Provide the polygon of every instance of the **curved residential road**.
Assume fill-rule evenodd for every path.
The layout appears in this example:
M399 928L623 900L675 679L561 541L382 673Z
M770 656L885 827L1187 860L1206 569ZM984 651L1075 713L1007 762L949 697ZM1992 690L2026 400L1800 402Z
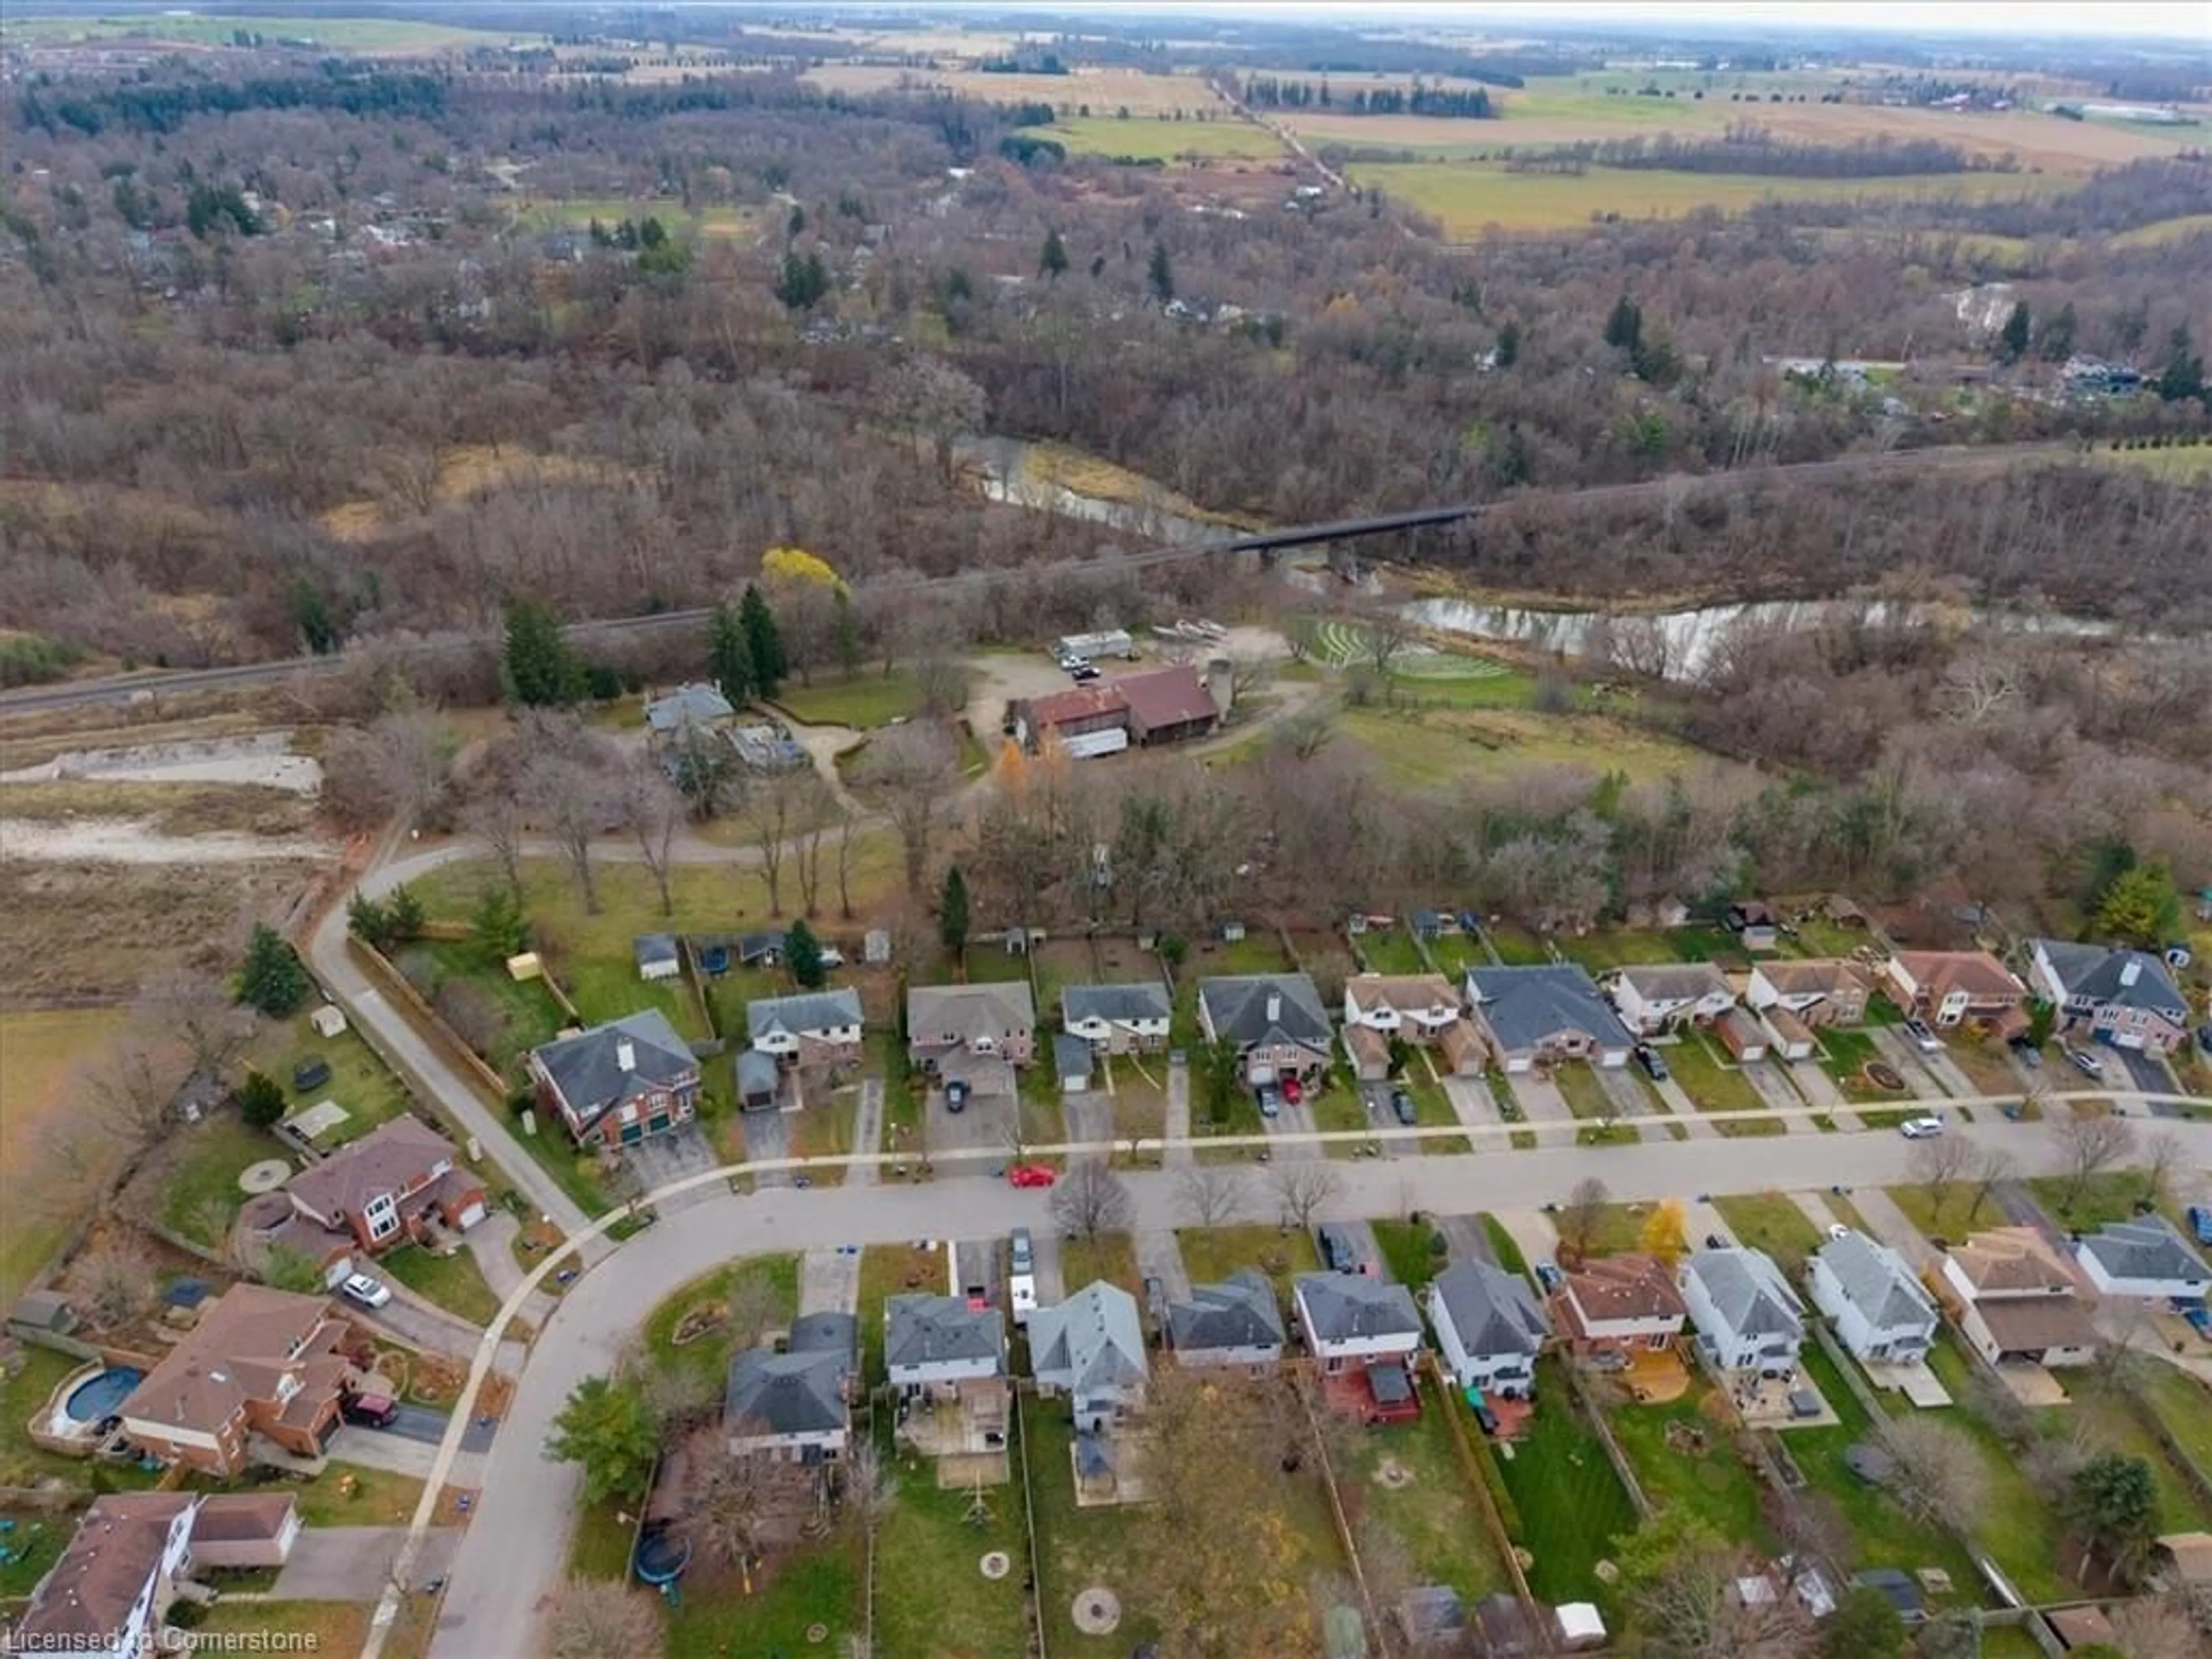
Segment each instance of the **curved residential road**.
M525 1659L538 1651L534 1627L562 1577L581 1485L578 1470L542 1455L554 1417L576 1382L610 1368L658 1296L738 1255L945 1237L954 1217L958 1237L996 1237L1015 1225L1048 1226L1046 1194L981 1176L955 1176L925 1182L813 1188L763 1188L748 1197L726 1191L679 1209L621 1244L574 1283L540 1332L486 1465L476 1515L454 1554L430 1659ZM1910 1178L1914 1144L1890 1133L1862 1132L1340 1163L1344 1189L1323 1213L1343 1219L1401 1214L1410 1208L1450 1212L1524 1208L1564 1195L1577 1178L1599 1171L1618 1200L1887 1184ZM363 1659L378 1659L401 1595L416 1589L412 1572L441 1487L508 1320L566 1252L542 1262L487 1331L384 1604L379 1607ZM2010 1151L2027 1173L2056 1171L2062 1154L2042 1124L2011 1123L1993 1114L1960 1133ZM1172 1228L1183 1219L1170 1168L1130 1173L1136 1230ZM2212 1167L2212 1124L2160 1123L2180 1140L2191 1167ZM726 1183L738 1167L687 1178L647 1200ZM1262 1218L1274 1206L1256 1172L1247 1212ZM1934 1108L1993 1106L2002 1097L1925 1103ZM2138 1115L2148 1098L2119 1097ZM817 1159L818 1165L879 1159ZM1035 1148L1040 1153L1108 1148ZM617 1218L593 1223L594 1237Z

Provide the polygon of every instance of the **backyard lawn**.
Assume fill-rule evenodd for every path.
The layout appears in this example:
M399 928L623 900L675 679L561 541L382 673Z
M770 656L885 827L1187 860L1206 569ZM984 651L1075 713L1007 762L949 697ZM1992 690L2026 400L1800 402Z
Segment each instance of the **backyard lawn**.
M346 1110L349 1117L318 1146L333 1147L353 1140L407 1109L410 1097L404 1086L351 1028L331 1039L318 1036L310 1024L308 1010L289 1018L264 1023L247 1048L246 1061L285 1087L293 1110L331 1099ZM315 1057L329 1063L331 1079L312 1090L295 1094L291 1082L295 1066Z
M1605 1589L1594 1571L1596 1563L1614 1558L1613 1540L1637 1528L1637 1514L1595 1432L1582 1420L1557 1358L1545 1358L1537 1364L1537 1410L1520 1441L1492 1448L1519 1520L1518 1540L1534 1558L1528 1576L1535 1595L1554 1603L1604 1596Z
M704 1012L687 975L647 983L639 978L634 963L605 956L549 957L549 966L586 1024L600 1024L653 1007L662 1012L680 1036L690 1041L701 1041L711 1036Z
M767 1583L748 1596L733 1577L686 1577L681 1606L672 1610L666 1624L668 1659L720 1659L737 1652L801 1653L813 1642L809 1632L817 1625L826 1628L831 1652L856 1632L863 1620L861 1553L854 1540L840 1534L789 1559L773 1559Z
M2136 1417L2128 1403L2091 1370L2066 1376L2063 1381L2072 1403L2055 1414L2081 1419L2080 1437L2096 1447L2141 1459L2151 1468L2158 1495L2158 1516L2160 1532L2197 1531L2212 1526L2212 1512L2195 1500L2182 1474L2171 1464L2148 1427ZM2147 1370L2171 1370L2161 1360L2147 1360Z
M465 986L490 1016L484 1031L470 1035L481 1056L506 1079L519 1079L520 1056L556 1036L568 1016L548 988L536 980L517 981L472 941L422 939L398 948L392 961L423 1000L437 1007L441 993L450 982Z
M1711 1386L1699 1376L1681 1399L1664 1404L1624 1403L1609 1409L1608 1424L1647 1495L1656 1506L1681 1506L1709 1522L1721 1535L1765 1550L1772 1547L1759 1510L1758 1482L1736 1454L1726 1412L1716 1415ZM1668 1442L1669 1426L1691 1443L1680 1449Z
M1103 1584L1120 1595L1124 1616L1115 1640L1126 1637L1131 1646L1157 1635L1156 1621L1144 1603L1138 1541L1149 1516L1144 1506L1077 1507L1072 1458L1073 1427L1050 1403L1025 1399L1022 1406L1022 1431L1031 1498L1035 1506L1038 1557L1037 1595L1043 1613L1048 1653L1085 1654L1100 1644L1077 1633L1071 1620L1075 1595L1090 1584Z
M1352 943L1367 970L1387 975L1422 975L1431 971L1410 932L1395 928L1358 935Z
M488 1325L495 1316L501 1303L485 1279L472 1254L465 1247L442 1257L413 1243L392 1250L379 1259L377 1269L459 1317L480 1326Z
M1215 976L1275 974L1289 971L1289 963L1273 932L1255 927L1241 939L1229 941L1208 938L1192 940L1184 963L1176 970L1178 980L1195 981Z
M2152 1410L2201 1470L2212 1479L2212 1388L2169 1365L2160 1364L2146 1366L2145 1391Z
M921 708L921 690L912 672L897 670L888 677L878 672L865 672L851 676L821 676L814 685L785 684L774 701L792 720L805 725L839 726L864 730L885 726L896 720L912 717Z
M167 1143L172 1157L161 1190L162 1222L172 1230L210 1248L222 1249L245 1198L238 1177L249 1165L269 1158L291 1162L288 1150L270 1134L248 1126L236 1112L226 1109L173 1132Z
M1442 934L1429 945L1438 970L1459 985L1469 968L1491 966L1491 959L1478 934L1466 933Z
M2023 1595L2036 1601L2059 1601L2075 1592L2059 1569L2060 1531L2054 1510L2029 1481L2012 1449L1972 1407L1974 1364L1948 1326L1940 1331L1929 1355L1929 1365L1957 1405L1926 1413L1931 1419L1949 1423L1970 1434L1979 1445L1989 1496L1974 1538Z
M1351 1516L1364 1514L1389 1529L1407 1551L1419 1582L1449 1583L1468 1602L1510 1585L1506 1571L1492 1546L1490 1531L1476 1518L1477 1495L1468 1487L1472 1474L1462 1462L1447 1413L1458 1412L1469 1435L1476 1433L1471 1413L1457 1395L1425 1389L1424 1409L1419 1421L1379 1429L1358 1440L1356 1457L1335 1468L1344 1506Z
M611 1498L597 1504L578 1504L575 1528L569 1540L568 1571L572 1577L596 1580L627 1579L636 1530L635 1516L625 1512L621 1499Z
M1813 1224L1790 1199L1778 1192L1717 1197L1712 1201L1741 1243L1771 1255L1795 1285L1807 1256L1824 1242Z
M930 1460L893 1455L886 1464L900 1472L898 1495L879 1526L874 1565L874 1650L888 1655L929 1654L985 1656L1018 1655L1029 1650L1030 1620L1024 1586L1030 1575L1024 1498L1018 1484L983 1488L979 1498L970 1489L939 1490ZM994 1582L980 1576L976 1564L984 1553L1006 1552L1014 1565L1006 1577Z

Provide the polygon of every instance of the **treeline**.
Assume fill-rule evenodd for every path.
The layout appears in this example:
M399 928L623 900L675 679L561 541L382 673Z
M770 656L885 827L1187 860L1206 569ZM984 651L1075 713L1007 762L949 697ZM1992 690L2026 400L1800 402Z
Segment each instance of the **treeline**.
M2212 203L2212 155L2200 149L2172 157L2146 158L2099 173L2080 189L2063 193L1949 204L1942 208L1941 228L2026 238L2075 238L2112 234L2177 217L2203 215ZM1899 210L1905 222L1935 228L1933 205L1905 204Z
M2012 173L2019 171L2018 159L2008 153L1995 159L1929 139L1900 139L1884 135L1840 145L1784 141L1758 127L1736 125L1720 139L1690 138L1665 134L1589 141L1551 148L1533 155L1514 155L1508 162L1527 163L1517 170L1545 170L1543 163L1565 161L1617 168L1815 178L1875 178L1983 172Z
M1255 107L1270 109L1326 108L1352 115L1417 115L1457 118L1493 118L1498 112L1487 94L1481 89L1448 88L1416 81L1408 87L1361 88L1340 96L1325 79L1317 82L1255 76L1241 82L1241 100Z
M447 84L427 75L372 72L307 78L254 78L238 82L130 83L99 88L80 83L58 92L29 86L16 104L20 125L58 135L65 130L90 138L113 126L132 133L168 135L198 115L234 115L253 110L331 110L356 116L434 118L447 107Z

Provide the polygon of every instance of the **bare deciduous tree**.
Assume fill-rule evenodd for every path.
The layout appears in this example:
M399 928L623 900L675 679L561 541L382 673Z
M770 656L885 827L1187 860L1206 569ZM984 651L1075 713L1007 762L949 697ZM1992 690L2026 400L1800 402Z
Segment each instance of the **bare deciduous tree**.
M897 1502L899 1488L896 1470L886 1463L875 1441L861 1437L842 1466L837 1494L845 1511L866 1537L872 1534Z
M824 851L830 830L839 816L839 809L828 787L818 775L810 771L806 775L808 782L797 807L792 848L794 872L799 888L801 908L809 917L819 914Z
M1322 1158L1295 1158L1273 1164L1270 1183L1279 1200L1285 1223L1302 1228L1310 1228L1320 1210L1340 1197L1345 1190L1344 1179L1334 1165Z
M654 1598L623 1580L578 1579L572 1579L555 1594L544 1615L544 1659L605 1659L607 1655L621 1654L627 1659L659 1659L666 1650L661 1617Z
M1054 1188L1048 1204L1049 1215L1065 1233L1088 1240L1103 1232L1127 1230L1134 1215L1134 1202L1126 1182L1103 1161L1085 1158L1073 1164Z
M461 828L483 845L519 903L523 896L520 862L525 835L525 817L516 791L504 781L495 781L470 800L461 815Z
M1571 1246L1577 1258L1587 1257L1610 1201L1610 1193L1603 1180L1589 1176L1577 1182L1559 1213L1559 1230L1562 1241Z
M252 1009L239 1004L229 988L215 976L180 966L163 971L141 988L133 1024L141 1033L169 1032L183 1048L192 1070L222 1077L256 1032L257 1017Z
M957 752L950 734L933 722L917 722L892 730L874 740L860 770L860 783L878 794L901 841L908 890L913 893L926 892L931 853L946 801L958 781Z
M108 1237L81 1255L74 1265L72 1278L82 1287L86 1310L101 1330L112 1330L128 1322L152 1303L154 1290L154 1267L150 1255L134 1238L126 1236Z
M593 844L598 837L621 822L623 805L610 781L617 769L608 763L603 745L594 741L574 717L533 714L526 720L521 739L525 757L517 781L518 793L534 820L552 837L567 860L589 914L598 915L600 906L592 864Z
M1243 1170L1230 1164L1193 1164L1179 1170L1175 1184L1178 1201L1192 1225L1207 1229L1224 1225L1242 1213L1249 1195L1247 1178Z
M1953 1186L1965 1176L1978 1154L1977 1146L1966 1137L1945 1134L1922 1139L1914 1142L1908 1159L1915 1182L1932 1188L1935 1212L1940 1215L1951 1201Z
M2144 1184L2144 1198L2154 1201L2164 1195L2175 1173L2187 1167L2188 1151L2179 1138L2170 1130L2159 1130L2145 1139L2142 1145L2140 1165Z
M2116 1647L2130 1659L2200 1659L2205 1650L2186 1599L2177 1595L2129 1599L2113 1608L2111 1613Z
M664 915L673 914L671 879L673 843L685 815L685 804L657 763L648 757L640 757L628 769L618 795L623 817L638 845L641 859L655 883Z
M2008 1149L1995 1146L1981 1148L1977 1154L1972 1170L1974 1189L1967 1218L1970 1224L1977 1220L1994 1188L2015 1178L2018 1173L2018 1160Z
M1890 1484L1901 1504L1919 1517L1957 1531L1968 1530L1984 1510L1989 1497L1988 1477L1978 1449L1963 1431L1927 1416L1889 1420L1879 1429L1881 1441L1895 1464Z
M137 1155L165 1134L175 1116L177 1094L186 1080L188 1067L181 1052L167 1043L143 1035L132 1035L123 1041L85 1077L82 1093L91 1100L100 1121L129 1157Z
M2136 1133L2130 1121L2110 1112L2083 1114L2068 1110L2052 1121L2051 1133L2061 1157L2069 1184L2058 1206L2062 1215L2069 1212L2089 1181L2096 1175L2130 1157L2137 1145Z
M836 871L841 917L849 922L855 914L851 896L850 878L855 854L859 819L851 811L842 811L837 827Z

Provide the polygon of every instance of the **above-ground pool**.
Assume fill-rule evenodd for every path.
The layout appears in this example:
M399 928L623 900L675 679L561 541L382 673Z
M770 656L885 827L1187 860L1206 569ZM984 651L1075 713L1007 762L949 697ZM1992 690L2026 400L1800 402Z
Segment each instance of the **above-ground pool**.
M113 1367L101 1371L76 1386L68 1395L64 1409L70 1419L77 1423L95 1425L117 1414L121 1405L143 1379L143 1372L129 1367Z

